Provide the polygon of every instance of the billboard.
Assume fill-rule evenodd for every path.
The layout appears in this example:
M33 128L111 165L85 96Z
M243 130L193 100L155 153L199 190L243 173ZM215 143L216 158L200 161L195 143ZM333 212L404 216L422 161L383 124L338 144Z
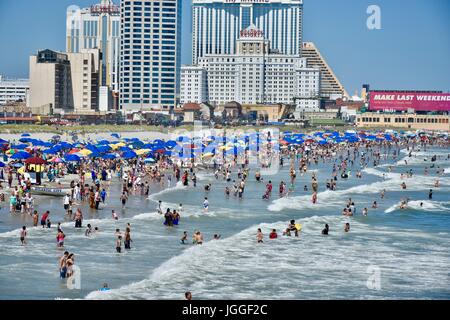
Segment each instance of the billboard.
M374 92L370 92L369 109L371 111L381 111L385 110L402 111L407 111L408 109L412 109L416 111L430 111L428 112L439 111L441 112L446 111L450 112L450 94L440 93L415 92L413 93L397 91L378 91Z

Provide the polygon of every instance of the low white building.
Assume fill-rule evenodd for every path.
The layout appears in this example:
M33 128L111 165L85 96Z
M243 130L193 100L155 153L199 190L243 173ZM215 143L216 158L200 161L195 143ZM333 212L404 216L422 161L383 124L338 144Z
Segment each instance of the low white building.
M29 84L29 79L4 79L0 74L0 105L4 105L10 102L15 102L20 100L24 102L28 102Z
M314 111L318 110L319 106L320 76L320 68L308 67L306 59L295 55L281 54L270 49L270 42L264 38L262 31L250 25L236 42L237 54L209 54L200 58L197 66L183 66L181 71L182 77L180 91L182 103L190 102L199 103L207 101L213 105L223 105L230 101L235 101L241 104L295 104L299 107Z

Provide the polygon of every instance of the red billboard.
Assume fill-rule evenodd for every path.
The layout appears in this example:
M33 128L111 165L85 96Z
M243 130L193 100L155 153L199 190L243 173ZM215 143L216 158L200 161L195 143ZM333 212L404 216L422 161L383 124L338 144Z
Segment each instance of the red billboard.
M370 93L369 110L374 111L381 111L385 110L402 111L410 109L414 109L416 111L450 111L450 94L441 93L413 92L414 93L397 91L376 91Z

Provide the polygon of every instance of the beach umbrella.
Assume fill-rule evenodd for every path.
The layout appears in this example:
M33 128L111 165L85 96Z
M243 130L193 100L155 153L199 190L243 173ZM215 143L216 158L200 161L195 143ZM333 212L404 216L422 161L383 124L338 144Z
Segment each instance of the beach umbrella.
M93 152L89 154L88 157L93 158L97 158L101 156L101 154L97 152Z
M66 154L64 157L65 160L70 162L71 161L79 162L81 159L78 155L74 154Z
M43 159L39 157L31 157L33 158L28 158L25 162L25 163L30 164L35 164L39 165L46 164L46 161Z
M101 146L97 146L98 153L99 152L104 153L110 151L112 148L108 145L99 145Z
M20 136L25 137L30 137L30 134L28 133L24 133Z
M79 153L83 156L87 156L91 154L92 153L94 153L90 150L88 149L84 149L77 152Z
M105 154L101 156L99 156L103 159L115 159L116 157L116 155L114 154Z
M6 165L6 164L0 161L0 167L5 167Z
M138 155L141 155L149 153L151 150L149 149L141 149L134 152Z
M28 153L23 151L15 153L11 156L11 159L15 159L22 160L30 158L32 156Z
M132 149L127 146L122 146L118 149L123 152L128 152L133 151Z
M149 157L149 158L144 159L144 163L154 163L157 161L153 158Z
M11 145L11 148L16 149L20 149L22 150L28 147L28 145L26 144L18 144L16 145Z
M111 136L116 138L119 139L120 139L120 134L116 133L112 133Z
M96 143L99 145L106 145L110 144L110 142L106 140L101 140Z
M65 160L61 158L58 157L54 158L48 162L57 163L61 163L65 162Z
M137 156L137 155L134 151L131 151L123 153L122 157L125 159L129 159L136 158Z

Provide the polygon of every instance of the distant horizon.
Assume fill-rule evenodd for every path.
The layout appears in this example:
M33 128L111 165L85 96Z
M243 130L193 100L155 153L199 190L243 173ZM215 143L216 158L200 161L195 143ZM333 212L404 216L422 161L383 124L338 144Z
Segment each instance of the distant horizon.
M350 96L354 96L355 90L359 93L363 84L369 84L372 90L431 90L450 93L450 3L445 0L415 0L405 5L403 0L378 0L374 2L367 0L350 0L344 5L339 0L304 0L303 29L303 41L315 44ZM25 0L0 2L0 41L8 46L7 50L0 51L0 74L5 79L29 79L28 63L29 57L42 48L65 52L65 29L66 7L74 4L83 8L101 2L100 0L43 0L39 1ZM191 0L183 0L182 27L182 64L191 64ZM369 30L366 26L366 21L369 16L366 12L368 5L377 4L381 9L381 30Z

